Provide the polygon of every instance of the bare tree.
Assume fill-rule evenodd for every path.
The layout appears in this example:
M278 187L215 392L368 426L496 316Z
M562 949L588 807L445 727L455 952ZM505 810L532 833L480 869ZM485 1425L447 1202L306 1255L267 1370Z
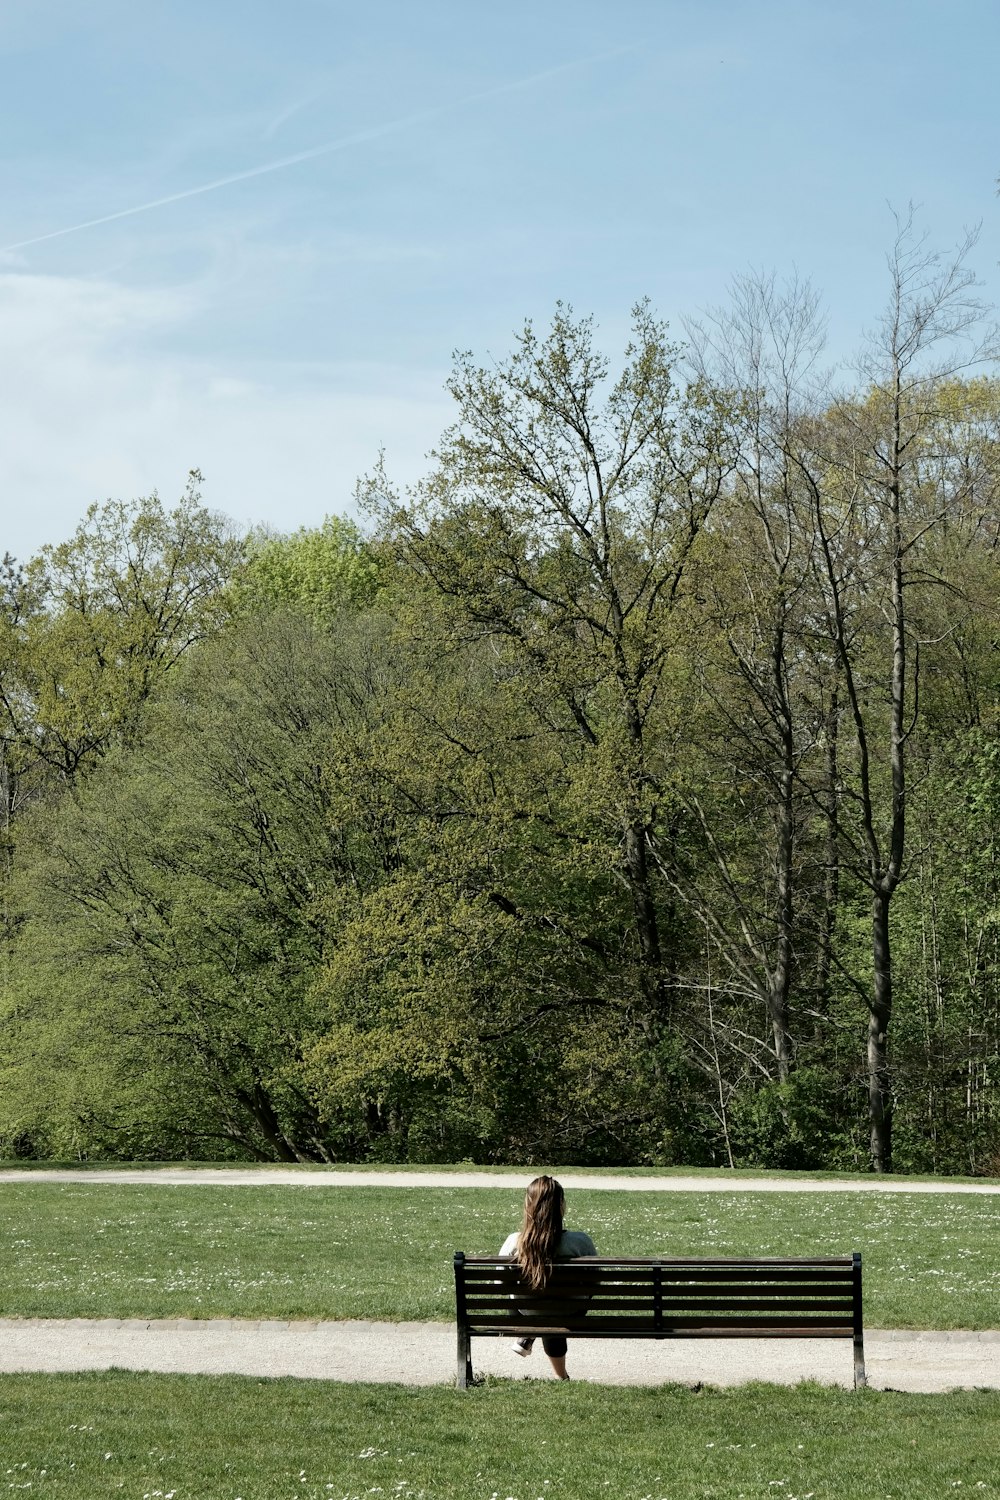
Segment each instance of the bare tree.
M740 420L740 458L728 492L711 521L730 563L707 577L705 589L715 624L725 640L727 668L717 682L709 672L705 681L737 761L765 791L768 830L762 851L763 877L752 890L739 890L726 850L732 839L712 829L699 804L694 807L736 923L721 921L718 906L710 913L696 888L686 893L709 920L716 943L742 986L761 995L770 1022L774 1063L780 1081L788 1078L795 1057L789 1010L795 950L797 845L802 819L802 762L815 741L815 727L800 688L803 666L801 623L810 585L815 527L792 451L803 417L815 410L822 388L817 372L825 333L816 293L797 277L780 286L774 276L751 273L735 280L730 305L686 326L697 374L732 390Z
M941 392L965 370L993 355L995 335L977 336L987 310L975 294L976 279L965 263L977 239L974 231L948 256L932 250L915 228L913 210L896 218L897 232L888 259L890 294L882 320L869 336L861 370L866 394L834 403L816 429L809 454L800 450L797 465L812 495L817 537L816 579L824 601L825 626L843 683L846 727L853 741L853 773L846 777L838 817L841 840L871 895L872 961L867 1057L872 1162L877 1172L892 1171L892 1093L888 1047L893 995L890 917L892 899L905 874L908 746L916 728L921 678L919 608L913 591L941 582L920 564L933 529L960 517L970 496L967 484L944 478L929 484L926 469L928 440L941 414ZM882 778L875 748L884 744L889 776Z

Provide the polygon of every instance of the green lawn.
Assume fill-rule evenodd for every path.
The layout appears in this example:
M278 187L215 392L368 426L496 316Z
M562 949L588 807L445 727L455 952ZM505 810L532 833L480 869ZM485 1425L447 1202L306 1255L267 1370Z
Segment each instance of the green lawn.
M120 1186L32 1182L0 1185L0 1316L351 1318L449 1320L453 1315L452 1252L493 1252L520 1218L521 1189L464 1189ZM866 1322L871 1327L1000 1328L1000 1198L964 1195L777 1193L630 1193L573 1191L569 1199L569 1223L590 1230L602 1252L629 1254L834 1254L860 1249L865 1258Z
M462 1394L446 1390L111 1372L106 1374L0 1377L0 1488L43 1496L196 1500L344 1500L379 1495L393 1500L678 1500L709 1495L714 1500L918 1500L957 1493L988 1497L1000 1493L996 1455L1000 1450L1000 1395L983 1391L932 1397L867 1391L859 1394L805 1385L789 1390L759 1385L734 1390L624 1389L499 1382Z

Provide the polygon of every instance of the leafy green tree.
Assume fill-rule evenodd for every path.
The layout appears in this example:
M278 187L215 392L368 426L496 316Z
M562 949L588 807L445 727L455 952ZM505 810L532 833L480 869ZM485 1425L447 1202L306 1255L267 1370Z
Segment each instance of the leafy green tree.
M145 704L164 677L196 642L212 632L222 619L221 594L243 555L243 543L223 520L202 507L197 488L200 476L193 472L185 497L171 512L157 498L93 505L69 542L46 547L19 572L8 571L0 621L0 707L7 736L65 781L95 763L112 745L132 743L138 733Z
M141 748L108 753L71 798L37 810L22 830L19 893L23 916L6 999L4 1133L8 1139L38 1135L125 1154L136 1139L173 1143L175 1155L205 1150L212 1141L268 1159L311 1159L333 1150L297 1072L304 1042L316 1023L308 995L325 937L318 902L327 884L350 876L351 855L343 831L331 823L324 754L342 703L335 642L306 623L289 617L259 617L203 646L154 705Z
M667 1029L678 991L673 902L655 871L659 861L671 862L671 750L683 721L683 667L676 648L690 565L704 525L732 469L734 448L726 403L702 383L682 388L674 372L676 351L644 303L635 309L633 335L620 373L612 380L608 361L595 349L591 324L560 308L545 338L526 326L511 358L485 370L469 354L459 358L450 386L458 408L457 424L442 438L435 474L404 504L381 500L378 476L369 489L396 557L446 603L458 636L488 643L502 672L519 683L538 733L573 743L580 754L573 793L599 823L628 904L627 989L654 1054Z
M230 590L230 601L238 611L281 607L298 609L323 625L330 625L346 610L352 611L372 603L378 590L382 567L377 552L364 540L357 525L346 517L328 516L319 528L303 527L288 535L266 535L254 539L244 568Z
M367 1131L369 1153L398 1160L472 1155L524 1160L571 1150L582 1161L660 1154L666 1130L682 1114L667 1085L655 1085L640 1064L643 1041L631 978L631 935L612 850L581 791L579 739L542 732L520 674L506 671L489 642L456 640L451 614L419 586L408 598L400 587L386 602L395 628L370 636L357 721L334 735L330 774L337 787L334 817L366 842L357 880L340 884L326 899L336 940L329 945L316 991L330 1018L303 1062L310 1085L330 1116L346 1111Z

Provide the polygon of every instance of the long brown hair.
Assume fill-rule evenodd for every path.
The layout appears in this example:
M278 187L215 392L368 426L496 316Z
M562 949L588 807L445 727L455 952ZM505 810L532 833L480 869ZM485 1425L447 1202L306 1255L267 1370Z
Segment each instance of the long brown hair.
M523 1279L534 1292L543 1290L551 1274L553 1260L557 1253L563 1230L564 1198L562 1187L556 1179L543 1175L534 1179L527 1188L522 1226L518 1238L516 1255Z

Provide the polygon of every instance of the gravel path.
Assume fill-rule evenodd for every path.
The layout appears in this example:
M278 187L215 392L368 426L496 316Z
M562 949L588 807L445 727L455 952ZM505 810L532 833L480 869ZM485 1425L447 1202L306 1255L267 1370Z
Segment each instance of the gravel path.
M421 1385L452 1384L456 1370L455 1333L450 1325L420 1323L196 1321L0 1319L0 1371L74 1371L116 1368L175 1373L238 1374ZM617 1343L605 1340L570 1344L569 1367L574 1378L615 1385L654 1385L672 1381L730 1386L757 1379L788 1385L806 1379L850 1386L853 1378L851 1341L770 1341L714 1340ZM872 1386L919 1392L941 1392L959 1386L1000 1388L1000 1332L948 1332L868 1331L865 1340L868 1375ZM539 1347L529 1362L515 1357L506 1341L480 1338L472 1343L475 1371L524 1378L554 1378Z
M0 1184L29 1182L94 1183L153 1186L281 1186L304 1187L373 1186L400 1188L523 1188L529 1179L529 1171L510 1172L464 1171L459 1172L371 1170L341 1171L333 1169L231 1168L117 1168L86 1170L62 1169L0 1170ZM723 1175L659 1176L592 1175L578 1170L559 1171L559 1181L569 1190L692 1192L893 1192L939 1194L999 1194L1000 1183L955 1183L869 1176L855 1179L727 1177Z

